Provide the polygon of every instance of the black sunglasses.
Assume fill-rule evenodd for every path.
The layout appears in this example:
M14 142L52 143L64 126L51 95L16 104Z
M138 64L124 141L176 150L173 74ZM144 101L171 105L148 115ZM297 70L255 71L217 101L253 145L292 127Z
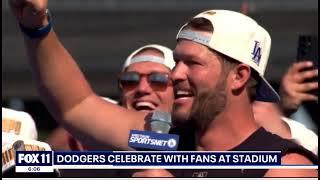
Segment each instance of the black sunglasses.
M136 72L124 72L120 74L119 78L119 82L120 88L125 89L125 90L134 88L138 86L142 77L146 76L149 84L152 88L156 90L160 88L166 88L169 84L170 86L171 80L169 74L165 73L155 72L153 72L149 74L140 74Z

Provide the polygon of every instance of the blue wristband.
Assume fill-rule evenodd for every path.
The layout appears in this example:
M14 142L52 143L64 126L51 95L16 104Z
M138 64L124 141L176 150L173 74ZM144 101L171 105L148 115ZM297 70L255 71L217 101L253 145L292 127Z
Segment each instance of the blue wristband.
M52 25L50 13L47 13L48 20L48 24L46 26L38 28L30 28L24 27L20 22L19 24L21 31L26 35L32 39L39 38L43 37L49 33L52 28Z

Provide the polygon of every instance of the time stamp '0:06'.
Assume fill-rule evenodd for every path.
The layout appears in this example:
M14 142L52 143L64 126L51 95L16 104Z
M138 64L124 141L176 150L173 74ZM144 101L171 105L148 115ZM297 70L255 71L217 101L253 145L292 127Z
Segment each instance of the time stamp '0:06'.
M38 172L42 169L38 166L30 166L26 169L30 172Z

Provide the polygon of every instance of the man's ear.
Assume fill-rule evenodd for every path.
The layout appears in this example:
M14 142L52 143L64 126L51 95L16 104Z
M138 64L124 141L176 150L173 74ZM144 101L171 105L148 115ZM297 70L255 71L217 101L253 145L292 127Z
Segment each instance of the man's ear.
M235 90L243 89L250 78L251 74L251 69L248 65L242 64L238 64L237 66L233 68L232 73L232 77L231 75L232 80L231 89L237 91Z

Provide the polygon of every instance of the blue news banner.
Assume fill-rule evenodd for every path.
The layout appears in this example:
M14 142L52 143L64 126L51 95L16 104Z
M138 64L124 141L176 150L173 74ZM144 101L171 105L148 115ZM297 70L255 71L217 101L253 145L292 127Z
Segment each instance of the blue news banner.
M150 169L154 168L177 169L199 169L222 168L234 168L236 169L240 167L244 168L248 167L255 168L264 168L272 166L280 166L281 160L280 151L267 151L263 152L251 151L234 151L212 152L194 151L190 152L184 151L68 151L16 151L16 172L52 172L56 169Z

